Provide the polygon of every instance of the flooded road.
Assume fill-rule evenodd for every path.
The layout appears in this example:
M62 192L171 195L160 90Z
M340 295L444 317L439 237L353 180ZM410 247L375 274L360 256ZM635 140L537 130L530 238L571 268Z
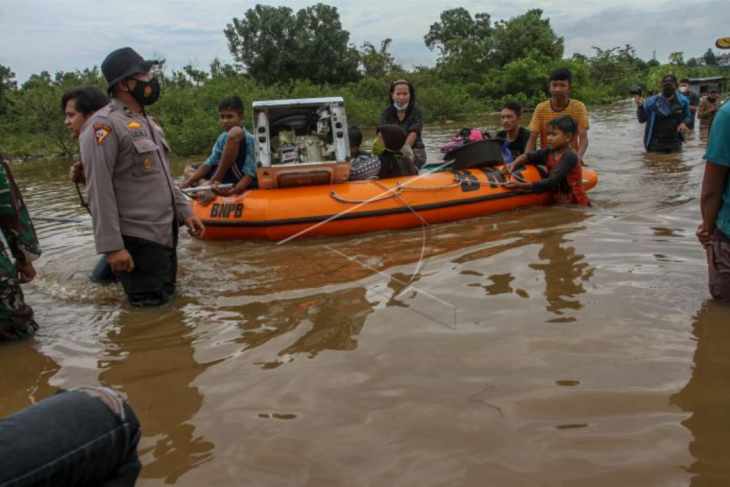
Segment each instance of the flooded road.
M90 225L36 222L44 252L35 281L24 289L42 327L35 339L0 347L0 416L7 415L63 387L100 383L122 389L144 425L140 453L144 466L139 486L510 486L730 486L730 309L708 301L704 253L693 235L699 221L698 201L705 141L695 132L680 155L645 155L641 141L643 132L629 103L591 110L590 146L585 161L599 173L599 185L589 193L593 209L554 207L523 210L418 229L345 237L304 239L279 246L269 242L209 242L181 239L179 296L170 308L140 311L126 306L121 287L92 285L86 275L96 261ZM83 216L72 184L66 180L68 161L42 161L12 167L33 216ZM477 125L496 131L497 118L428 128L426 143L435 149L463 126Z

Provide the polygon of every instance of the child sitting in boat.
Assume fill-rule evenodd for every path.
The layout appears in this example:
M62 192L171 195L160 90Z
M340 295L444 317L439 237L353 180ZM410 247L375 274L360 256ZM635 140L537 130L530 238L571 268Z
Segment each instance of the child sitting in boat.
M184 174L186 179L181 188L193 187L209 183L214 186L220 183L229 183L235 186L231 189L226 190L218 189L202 195L200 202L206 204L217 194L226 196L242 192L247 188L256 186L256 170L254 152L254 137L242 127L244 115L244 108L242 100L237 96L232 96L221 101L218 107L220 125L224 131L218 138L208 159L201 166L193 165L186 167Z
M349 127L348 133L351 161L351 166L349 178L350 181L365 180L376 177L380 171L381 165L379 158L367 152L360 149L363 137L361 132L356 127Z
M516 169L527 163L543 165L547 168L549 174L548 178L535 182L512 180L504 186L508 188L530 190L538 192L547 191L553 191L555 203L569 203L588 207L590 203L583 187L582 174L582 165L577 153L571 149L570 145L578 130L578 125L571 116L562 116L549 121L547 135L547 148L520 155L513 164L504 166L503 170L504 174L510 174Z
M378 179L383 179L394 178L418 174L418 170L414 162L412 152L409 147L405 149L407 135L403 128L398 125L392 124L387 124L379 127L377 136L373 144L373 154L377 155L381 164L380 170L378 173Z

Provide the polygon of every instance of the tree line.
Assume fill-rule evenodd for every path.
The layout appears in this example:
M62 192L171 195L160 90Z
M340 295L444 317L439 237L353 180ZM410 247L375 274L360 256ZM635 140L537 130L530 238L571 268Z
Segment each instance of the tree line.
M163 86L163 95L152 111L165 129L176 155L185 156L207 153L219 133L216 109L219 100L237 93L248 106L255 100L332 96L344 96L350 124L366 127L376 124L381 110L386 106L389 82L400 77L413 81L427 122L464 119L499 109L509 99L530 107L546 98L549 73L560 65L573 71L574 97L594 106L627 98L631 87L642 86L652 91L668 71L680 77L711 76L724 72L712 50L685 63L682 53L672 53L667 64L639 59L631 45L607 48L593 47L593 52L564 58L564 39L556 34L541 9L533 9L511 19L492 22L489 13L472 14L463 7L445 10L424 36L424 44L439 55L435 65L404 69L391 51L391 38L354 47L335 7L318 3L295 12L291 8L258 5L246 11L243 17L234 19L223 29L233 61L232 65L215 59L206 71L190 64L179 70L167 70L163 59L155 73ZM70 87L86 84L106 88L98 67L69 72L35 74L19 86L10 67L0 65L0 150L7 156L74 154L76 147L64 129L60 103L61 94Z

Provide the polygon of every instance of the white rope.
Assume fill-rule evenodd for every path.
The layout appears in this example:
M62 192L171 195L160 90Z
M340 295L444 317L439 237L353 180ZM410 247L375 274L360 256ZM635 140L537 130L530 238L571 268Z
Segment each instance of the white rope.
M415 210L405 201L400 197L400 193L393 193L394 198L395 197L402 203L415 215L421 220L424 225L429 225L429 223ZM377 181L373 180L372 182L384 189L389 189L381 183ZM396 188L400 188L400 185L397 184Z
M371 182L376 184L382 188L386 190L387 194L366 200L350 200L338 195L334 189L330 189L330 197L340 202L350 204L363 204L382 201L393 197L397 197L397 195L403 189L398 186L394 189L388 188L383 185L379 183L374 179L370 179L363 182Z

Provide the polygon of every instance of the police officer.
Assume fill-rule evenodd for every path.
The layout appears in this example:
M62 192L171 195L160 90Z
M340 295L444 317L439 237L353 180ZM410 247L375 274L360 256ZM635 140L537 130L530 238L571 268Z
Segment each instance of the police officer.
M33 311L25 302L20 284L29 282L37 275L32 262L40 257L41 251L35 231L18 188L7 164L0 155L0 227L5 237L14 262L8 257L5 246L0 243L0 341L13 341L33 334L38 328Z
M177 267L176 245L178 227L184 224L192 236L201 236L204 230L203 224L192 213L189 203L173 181L168 156L170 150L163 131L157 122L145 112L145 107L154 103L160 96L160 83L150 75L150 68L158 62L145 60L131 48L125 47L110 53L100 66L113 99L110 104L96 112L84 125L79 139L92 215L96 250L106 255L106 259L122 284L131 304L138 306L154 306L166 304L174 296Z

